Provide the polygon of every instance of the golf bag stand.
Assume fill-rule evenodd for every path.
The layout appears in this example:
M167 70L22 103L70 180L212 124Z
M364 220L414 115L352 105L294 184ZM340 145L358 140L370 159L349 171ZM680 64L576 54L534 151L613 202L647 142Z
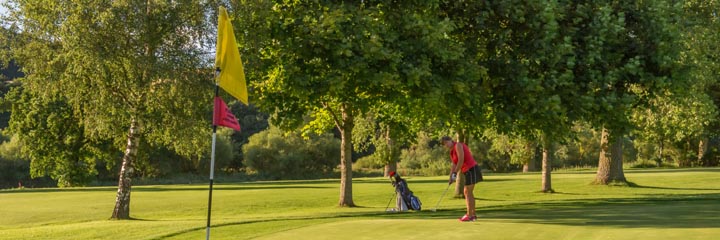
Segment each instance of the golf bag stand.
M396 206L395 211L404 211L411 210L420 211L422 203L420 202L419 198L414 195L407 185L406 180L402 178L395 172L391 172L390 177L392 185L395 187L396 197Z

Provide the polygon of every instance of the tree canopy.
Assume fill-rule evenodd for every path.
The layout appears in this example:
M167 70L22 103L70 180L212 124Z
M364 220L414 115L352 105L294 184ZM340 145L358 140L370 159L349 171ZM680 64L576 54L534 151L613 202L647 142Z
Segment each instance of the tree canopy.
M76 123L68 126L77 136L74 149L83 149L88 142L111 141L116 152L125 151L119 182L118 198L113 218L129 218L130 182L139 139L166 146L185 156L201 156L209 144L197 137L208 134L208 115L202 114L209 110L212 91L210 73L202 71L207 65L202 48L211 30L205 14L210 12L207 3L189 0L176 2L138 1L94 1L81 3L73 1L9 1L18 8L10 9L9 19L19 34L10 44L10 54L22 67L27 76L22 79L23 89L33 96L44 99L36 103L57 104L64 107L63 117ZM18 127L20 133L29 144L37 137L50 139L53 135L35 135ZM41 122L35 118L14 118L21 122ZM83 151L74 154L90 154Z

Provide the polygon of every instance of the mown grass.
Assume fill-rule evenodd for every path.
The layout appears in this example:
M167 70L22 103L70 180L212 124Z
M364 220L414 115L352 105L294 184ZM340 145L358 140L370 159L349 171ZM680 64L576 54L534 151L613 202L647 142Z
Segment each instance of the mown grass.
M211 239L450 239L471 236L487 239L716 239L720 234L720 168L696 169L627 170L626 175L632 183L630 187L614 187L591 185L594 175L592 171L566 172L553 174L554 194L540 194L540 173L520 174L490 174L476 188L479 222L461 223L455 220L464 213L464 200L447 197L441 202L438 212L427 211L434 207L447 184L445 177L407 177L409 186L423 202L424 211L405 213L385 213L385 206L393 196L393 188L385 178L358 178L353 181L353 198L358 208L336 208L339 194L339 179L215 184ZM0 191L0 239L204 239L207 211L207 185L203 184L137 186L132 189L131 215L136 219L128 221L108 220L113 207L116 189L112 187L57 189L31 189Z

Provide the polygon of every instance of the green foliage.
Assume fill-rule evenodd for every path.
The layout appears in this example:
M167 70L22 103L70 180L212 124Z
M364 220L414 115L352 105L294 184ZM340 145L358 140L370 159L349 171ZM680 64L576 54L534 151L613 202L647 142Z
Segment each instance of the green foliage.
M627 1L623 2L603 1L581 2L574 1L566 4L569 13L562 27L569 30L572 41L580 44L575 45L574 58L578 64L573 67L574 81L578 83L582 101L580 107L585 110L583 118L595 126L602 126L613 131L612 135L621 136L628 133L632 126L630 119L631 110L647 103L650 98L671 88L683 88L690 79L674 78L681 70L677 64L680 57L680 33L673 27L673 21L676 16L670 3L659 1Z
M228 167L232 161L232 160L236 158L236 151L231 137L235 130L227 128L223 128L218 131L216 143L215 157L216 163L215 167L222 169ZM210 164L200 164L197 168L199 169L208 170Z
M201 157L208 148L209 142L203 137L208 135L209 110L212 93L211 76L199 70L209 65L205 59L202 46L211 42L206 36L212 36L210 29L212 24L204 17L210 6L196 1L183 1L179 3L147 1L77 3L72 1L57 1L52 4L40 1L8 1L13 6L6 20L15 27L10 29L18 35L11 39L9 51L2 51L18 63L28 75L22 80L23 88L33 96L46 98L50 107L44 110L54 119L47 124L63 124L73 131L65 144L75 140L75 146L65 146L60 139L48 142L32 142L39 150L43 148L58 149L52 152L28 151L38 159L46 158L72 162L57 165L48 161L33 168L36 175L50 174L67 179L88 179L84 172L93 173L95 159L89 156L102 152L117 159L116 150L126 148L128 128L133 121L139 122L139 137L155 145L162 145L185 157ZM83 148L81 142L107 140L114 145L114 150L101 151L87 147ZM30 118L13 117L15 125L31 125ZM61 149L77 152L71 156L56 155ZM68 166L64 170L52 173L51 169L59 170L61 166ZM20 129L17 134L27 134L26 129ZM77 172L65 175L62 171ZM76 180L62 180L69 183Z
M30 171L29 167L30 163L26 159L22 158L21 151L21 146L18 135L14 135L8 140L2 138L0 145L0 189L5 188L18 187L18 182L22 182L30 178ZM0 137L5 138L5 136L0 136Z
M633 119L637 127L633 135L637 137L635 141L642 149L639 157L644 160L651 160L659 163L673 161L682 166L689 166L691 162L697 162L697 141L708 134L708 130L717 117L718 113L717 107L705 92L701 82L689 88L672 90L675 92L658 95L651 99L649 108L634 110ZM693 143L693 147L688 146L691 142Z
M7 188L21 188L30 187L34 188L39 187L50 187L57 186L57 181L54 180L48 177L40 177L32 178L30 172L30 161L22 155L22 144L19 137L16 133L8 140L3 138L7 136L2 136L3 140L0 144L0 189Z
M233 113L238 119L239 123L241 126L241 131L237 132L227 133L231 137L232 151L232 159L225 165L217 165L222 168L223 168L227 171L237 171L244 167L243 162L244 158L241 146L248 143L249 137L264 130L268 129L269 125L268 121L269 115L261 111L254 105L245 105L238 101L231 101L229 105Z
M445 175L449 174L450 164L450 160L449 153L440 145L439 145L425 133L419 133L415 144L411 145L408 149L403 149L401 153L399 166L400 172L406 171L406 175L412 174L417 175L432 176Z
M340 156L339 141L330 134L316 135L307 140L302 137L299 132L284 132L278 128L273 127L250 137L248 144L243 146L243 153L245 157L245 164L251 170L256 171L262 176L274 179L304 179L311 178L318 174L331 172L337 165L336 159Z
M372 114L368 114L364 117L355 118L355 131L353 135L353 141L355 150L360 152L372 150L371 158L367 158L368 163L379 164L383 166L398 162L401 154L400 147L402 140L399 142L395 136L400 135L391 126L382 122Z
M493 133L487 130L483 136L492 140L488 158L493 159L498 159L507 158L512 164L524 164L534 160L535 154L535 148L533 143L524 139L516 137L511 137L506 135Z
M463 66L459 45L453 44L453 40L443 36L453 28L452 23L426 10L438 8L435 2L419 3L384 3L371 1L364 3L287 2L271 4L262 1L248 3L238 7L242 12L251 9L256 17L240 16L239 29L253 29L258 32L243 31L242 44L250 53L262 53L262 59L256 62L256 73L261 73L263 81L256 84L261 107L267 111L275 113L274 120L286 128L292 128L302 123L306 113L316 114L311 125L321 129L334 125L339 127L341 105L353 114L362 113L382 104L399 104L409 109L426 108L428 104L439 105L440 92L453 87L451 83L444 81L451 73L459 82L472 68L459 71L458 66ZM407 103L415 99L426 97L430 94L435 97L419 105Z
M647 53L658 54L652 61L665 62L675 58L677 51L681 53L672 75L666 80L669 84L645 98L646 104L634 109L632 113L632 122L637 128L632 132L635 144L639 149L638 159L642 162L652 162L658 165L672 163L682 166L700 165L697 154L699 141L713 135L714 130L717 126L718 102L713 90L718 82L715 72L717 72L717 54L714 50L719 36L716 30L719 25L717 14L713 9L717 9L719 3L712 1L686 1L675 5L673 9L658 8L653 11L647 11L641 16L648 17L659 12L664 12L668 15L664 18L655 16L653 20L662 24L663 28L658 26L646 29L646 32L659 31L673 34L674 36L661 35L673 39L682 38L675 42L669 42L663 45L657 45L659 49L652 49ZM675 48L669 51L669 47Z
M304 117L311 113L314 119L308 125L322 129L334 124L342 134L341 187L340 206L353 206L351 180L352 163L351 154L354 117L370 112L373 108L386 110L380 104L399 105L408 109L420 109L443 105L442 96L469 96L469 90L463 87L476 85L472 74L477 71L463 60L462 46L447 34L455 29L452 21L437 14L439 1L403 1L397 2L373 1L347 2L309 1L247 2L239 5L252 5L241 9L254 9L257 15L245 18L238 24L238 29L252 29L258 33L246 31L242 45L250 52L261 54L259 64L252 71L256 71L262 80L254 85L259 97L259 107L272 114L271 121L284 129L293 129L304 123ZM465 94L452 95L454 89L465 89ZM247 35L264 36L258 40ZM470 98L461 98L465 104ZM417 104L416 100L427 100ZM405 110L403 114L415 111Z
M22 157L21 152L21 145L19 137L17 135L13 135L9 141L3 141L0 145L0 189L4 188L19 187L18 184L30 179L30 162Z
M27 184L26 180L30 179L29 168L30 163L26 160L18 159L10 159L0 158L0 189L8 188L12 188L19 187L18 183L22 184L24 181L26 185Z
M574 84L573 72L567 67L572 64L568 58L573 52L573 43L563 33L560 24L564 16L561 5L553 1L503 1L499 2L478 2L473 7L483 11L473 20L471 11L465 12L465 6L456 6L468 26L479 35L476 45L481 50L476 60L481 65L487 67L489 79L482 84L487 88L485 93L491 99L487 115L498 132L519 135L529 139L539 139L540 134L557 141L567 136L572 122L579 116L573 106L578 100L578 85ZM482 124L483 118L476 118L477 124Z
M360 158L354 162L353 166L358 169L381 169L385 167L386 163L379 159L376 154L371 154Z
M426 175L444 174L439 163L446 155L419 143L401 153L399 147L408 145L419 131L436 133L454 131L480 136L486 128L503 134L485 135L471 146L477 159L493 171L511 171L531 158L536 149L526 147L544 136L557 143L554 166L596 165L599 135L592 129L606 127L619 137L629 132L624 159L693 165L717 164L717 144L711 145L705 160L696 158L698 139L715 138L720 97L718 44L720 37L717 1L474 1L258 1L229 2L251 89L251 97L268 115L251 106L229 102L244 131L237 133L219 131L216 161L218 168L230 172L246 168L241 147L251 135L267 128L269 116L288 130L304 124L302 136L317 145L315 134L336 127L347 131L356 150L375 153L356 162L358 166L373 166L402 157L401 166ZM19 145L29 156L36 176L50 175L67 185L85 184L105 169L117 170L130 121L137 118L141 125L136 174L143 177L161 177L177 172L205 173L209 164L209 123L211 84L205 51L207 44L213 44L212 15L217 1L143 2L56 2L10 0L0 36L0 67L15 59L29 75L12 84L22 83L27 98L19 94L6 98L1 107L13 110L13 130L20 144L8 143L0 152L7 159ZM288 159L306 158L305 154L284 156ZM345 113L355 124L341 122ZM589 122L588 126L577 127L577 122ZM296 142L286 147L304 146Z
M77 111L71 107L62 96L48 96L44 97L33 95L22 88L15 88L7 94L5 100L13 103L10 132L16 134L21 146L22 154L30 159L30 173L33 178L47 176L57 181L58 186L63 187L85 185L92 181L97 173L95 166L96 162L109 160L109 149L103 147L102 142L88 138L85 134L83 123Z
M20 137L16 134L13 134L9 140L2 140L2 143L0 143L0 158L8 160L25 160L22 155L22 145L20 141Z
M673 163L663 162L654 161L650 160L639 160L630 164L630 168L675 168L678 166Z

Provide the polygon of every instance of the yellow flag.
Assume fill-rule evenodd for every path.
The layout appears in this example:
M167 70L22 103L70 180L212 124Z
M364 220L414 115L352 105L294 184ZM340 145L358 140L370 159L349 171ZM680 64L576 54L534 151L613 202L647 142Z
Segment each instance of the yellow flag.
M236 40L231 22L230 21L226 10L224 7L220 7L218 21L218 34L216 48L216 53L215 66L220 69L219 82L219 86L243 103L248 104L248 96L244 71L240 55L237 47Z

